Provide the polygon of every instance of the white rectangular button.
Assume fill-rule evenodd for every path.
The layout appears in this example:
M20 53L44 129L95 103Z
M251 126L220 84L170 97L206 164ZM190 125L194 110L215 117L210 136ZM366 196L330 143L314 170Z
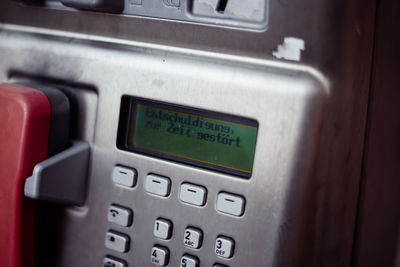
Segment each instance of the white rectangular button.
M124 263L123 261L108 257L105 257L103 261L103 267L126 267L125 261Z
M108 232L106 233L105 242L105 247L115 251L123 253L123 252L127 252L129 248L129 238L127 235L119 233L113 232Z
M203 187L197 185L189 184L186 183L181 185L180 194L180 200L184 202L198 206L202 206L205 204L206 198L206 189Z
M169 251L166 247L156 246L152 248L151 255L151 263L156 264L154 265L164 266L168 264L169 256Z
M108 210L108 221L119 225L127 227L128 225L129 227L132 222L132 212L130 209L119 206L113 205L111 205Z
M180 267L198 267L199 265L199 261L196 257L187 255L185 255L181 258L181 262Z
M231 238L222 236L221 236L216 239L215 247L215 251L216 255L225 258L231 258L233 254L234 248L234 242Z
M155 222L153 232L154 236L159 238L162 239L168 239L171 237L172 229L172 225L170 221L163 219L157 219Z
M112 179L114 183L129 187L131 187L135 186L136 182L137 173L135 169L132 169L124 167L119 166L115 166L112 172Z
M168 196L170 192L170 181L168 178L151 174L147 175L145 183L145 190L150 193L161 196Z
M192 248L197 249L201 246L202 240L202 231L198 229L190 227L186 229L184 235L184 244L188 247Z
M236 216L240 216L244 213L244 209L245 201L243 197L231 194L225 193L220 193L218 194L217 203L217 210L224 213L230 214Z

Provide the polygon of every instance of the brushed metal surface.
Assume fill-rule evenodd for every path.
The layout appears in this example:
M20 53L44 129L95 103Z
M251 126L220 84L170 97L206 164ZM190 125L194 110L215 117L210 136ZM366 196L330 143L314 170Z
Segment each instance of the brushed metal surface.
M166 245L171 251L170 266L178 265L182 254L189 253L198 256L202 265L209 266L218 260L213 250L216 237L221 234L236 239L235 253L231 260L219 260L231 266L246 266L250 261L253 266L272 266L277 264L277 256L286 246L279 234L292 230L283 228L287 219L294 213L298 196L303 187L312 182L311 173L324 101L329 92L326 83L313 73L318 73L308 67L234 57L200 56L188 53L170 52L133 46L110 49L94 43L90 46L79 40L66 42L64 38L4 31L0 35L0 56L10 58L0 63L1 79L7 79L3 74L12 70L33 75L38 74L63 80L68 80L94 85L98 94L98 107L87 201L84 207L66 210L59 266L100 266L105 255L110 254L124 259L133 266L151 266L149 260L151 248L154 244ZM259 122L259 129L253 175L248 181L227 175L118 150L116 144L120 100L123 94L252 118ZM221 191L243 195L246 199L246 209L244 215L239 218L216 212L216 195ZM207 188L209 196L204 207L194 207L180 202L178 197L180 185L184 182L198 184ZM170 197L166 198L156 197L145 192L142 181L149 172L170 177L172 184ZM104 248L103 240L106 232L111 229L128 234L132 240L130 252L124 254L116 254ZM128 228L122 228L107 222L107 209L113 202L131 208L134 213L133 225ZM132 167L138 170L138 183L133 189L114 185L111 178L112 169L117 164ZM190 225L204 230L204 241L201 249L192 251L183 245L183 231ZM162 241L154 238L152 232L153 223L157 217L167 218L174 223L174 232L170 241Z

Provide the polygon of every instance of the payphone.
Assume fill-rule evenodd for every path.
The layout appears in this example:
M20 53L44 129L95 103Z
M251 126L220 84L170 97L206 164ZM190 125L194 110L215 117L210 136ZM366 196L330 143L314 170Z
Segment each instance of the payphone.
M60 89L75 104L71 106L72 119L69 134L70 146L49 158L37 160L36 166L16 190L25 190L25 197L34 198L41 211L36 213L36 266L85 266L124 267L179 266L184 267L345 266L349 265L357 197L350 193L357 188L359 169L350 167L361 164L362 148L359 138L364 133L352 131L363 127L367 102L364 93L368 84L363 82L369 76L371 45L357 47L372 35L372 25L364 20L358 23L358 32L342 26L355 18L360 19L373 13L360 2L303 1L299 2L255 0L247 2L231 0L83 1L64 0L35 3L3 1L0 13L0 59L0 80L9 84L37 84ZM343 17L336 16L334 21L324 14L334 15L343 11ZM316 16L310 16L307 4L311 4ZM363 72L358 69L360 60L365 64ZM320 35L329 32L330 37Z

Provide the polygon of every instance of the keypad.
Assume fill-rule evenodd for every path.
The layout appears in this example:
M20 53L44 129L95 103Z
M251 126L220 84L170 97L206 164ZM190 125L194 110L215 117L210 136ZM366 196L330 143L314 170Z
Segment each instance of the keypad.
M212 197L216 203L215 209L222 214L239 217L243 215L245 210L245 198L241 196L227 192L221 192L215 196L207 196L207 191L206 187L189 183L182 183L179 188L179 200L183 203L200 207L206 205L207 197ZM161 266L165 266L169 264L170 252L169 248L162 243L173 238L173 221L165 218L157 218L154 222L153 232L154 240L161 243L153 246L150 252L150 262L155 265ZM165 176L154 174L148 174L145 178L143 187L148 194L155 196L168 197L171 193L172 184L171 179ZM134 213L132 209L126 206L116 203L109 206L107 215L107 219L111 225L115 225L121 227L128 227L132 225ZM125 233L113 230L109 230L106 234L105 239L105 247L116 252L125 253L129 251L130 247L130 237ZM215 237L215 244L214 248L204 248L207 249L214 249L215 256L222 260L232 258L235 251L235 242L233 238L223 235ZM113 168L112 179L115 184L131 187L136 185L137 173L135 169L121 166L117 166ZM184 229L177 230L184 231L183 246L193 250L194 253L203 246L203 232L200 228L188 226ZM200 267L200 259L194 255L184 254L180 260L180 267ZM125 261L112 256L106 256L103 261L103 267L128 267ZM220 263L216 263L211 267L229 267Z

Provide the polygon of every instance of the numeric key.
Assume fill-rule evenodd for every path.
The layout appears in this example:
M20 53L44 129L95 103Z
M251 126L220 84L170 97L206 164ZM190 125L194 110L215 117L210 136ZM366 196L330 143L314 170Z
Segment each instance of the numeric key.
M153 233L155 237L166 240L170 239L170 238L172 234L172 223L168 220L160 218L155 221L154 226Z
M198 267L199 265L199 261L196 257L189 255L184 255L181 259L180 267Z
M184 237L184 242L185 246L195 249L201 248L203 235L201 230L196 228L189 227L185 230Z
M230 258L233 256L234 248L235 243L234 240L228 237L223 236L219 236L216 240L215 247L215 254L223 258Z
M160 246L154 246L151 251L151 262L156 265L162 266L166 266L168 264L169 258L169 252L168 248Z

